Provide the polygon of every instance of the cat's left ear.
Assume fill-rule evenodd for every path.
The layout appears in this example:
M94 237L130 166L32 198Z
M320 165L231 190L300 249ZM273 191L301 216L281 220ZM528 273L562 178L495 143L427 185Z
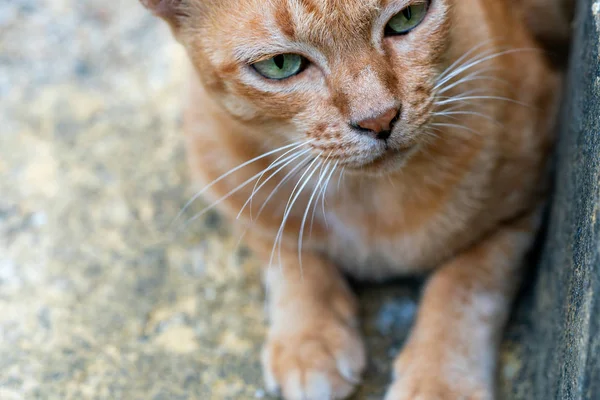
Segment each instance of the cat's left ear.
M186 0L140 0L141 3L154 14L169 23L175 34L177 33L183 22L189 15L186 5Z

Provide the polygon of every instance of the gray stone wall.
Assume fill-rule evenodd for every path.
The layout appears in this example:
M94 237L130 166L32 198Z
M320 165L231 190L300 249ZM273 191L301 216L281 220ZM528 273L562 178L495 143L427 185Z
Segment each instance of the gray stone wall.
M570 70L565 89L565 97L557 154L557 172L555 182L555 192L550 210L549 221L538 267L531 276L532 286L524 295L512 328L513 352L522 362L513 379L504 386L509 398L530 399L600 400L600 58L600 1L580 0L573 27L575 33L570 61Z

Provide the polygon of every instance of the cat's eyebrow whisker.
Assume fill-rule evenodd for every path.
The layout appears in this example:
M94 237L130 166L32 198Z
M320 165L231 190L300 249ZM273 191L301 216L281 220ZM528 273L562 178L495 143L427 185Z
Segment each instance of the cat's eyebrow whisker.
M234 173L251 164L257 161L265 158L271 155L290 148L298 148L306 145L315 139L301 142L296 142L274 149L241 164L231 169L207 185L194 195L183 207L179 212L169 226L173 226L181 217L189 207L209 189L213 186Z
M316 162L322 162L317 155L308 166L298 181L291 194L285 209L281 224L276 236L273 246L269 263L270 268L272 265L276 247L279 249L279 259L280 267L283 271L281 256L281 244L284 230L287 220L296 201L309 181L320 165Z
M251 194L242 207L237 215L237 219L240 218L245 208L249 205L250 213L250 219L253 220L252 211L252 201L256 194L275 176L294 161L303 155L311 151L311 149L306 149L299 151L297 151L284 159L276 163L275 162L270 165L269 168L264 171L258 179L255 185ZM265 180L257 187L258 183L265 173L278 166L280 167L274 172Z

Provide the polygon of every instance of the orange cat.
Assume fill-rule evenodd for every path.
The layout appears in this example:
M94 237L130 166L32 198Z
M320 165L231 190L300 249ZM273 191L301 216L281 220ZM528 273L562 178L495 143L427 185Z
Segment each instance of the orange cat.
M254 0L144 0L146 6L169 22L178 40L185 46L195 70L190 82L191 96L185 122L191 170L206 187L201 193L238 221L251 248L264 259L270 327L262 358L266 387L288 399L326 400L347 398L358 384L365 367L365 351L357 325L357 303L341 274L381 280L409 273L434 272L426 287L413 334L395 363L395 378L385 399L493 399L497 347L521 275L523 258L538 228L540 207L544 201L547 156L552 146L560 75L550 66L529 26L546 26L539 18L539 5L552 0Z

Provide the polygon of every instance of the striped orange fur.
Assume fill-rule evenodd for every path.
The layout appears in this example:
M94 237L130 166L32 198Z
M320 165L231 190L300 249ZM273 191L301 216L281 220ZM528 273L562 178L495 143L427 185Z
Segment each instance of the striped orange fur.
M547 156L551 150L561 73L553 69L541 48L535 26L542 26L531 13L545 0L152 0L145 4L168 20L177 38L186 48L193 66L185 129L191 172L207 188L203 193L236 221L250 247L264 260L270 327L262 358L267 388L289 399L325 400L347 398L359 382L366 365L366 354L357 325L357 303L342 276L344 272L366 280L383 280L405 274L432 272L412 335L395 363L395 376L385 400L493 399L497 345L521 276L523 257L538 229L540 205L545 201ZM286 79L273 81L258 74L251 64L282 54L298 54L306 59L306 69ZM402 12L409 17L422 6L427 7L423 20L408 33L389 36L389 19ZM547 0L548 8L560 1Z

